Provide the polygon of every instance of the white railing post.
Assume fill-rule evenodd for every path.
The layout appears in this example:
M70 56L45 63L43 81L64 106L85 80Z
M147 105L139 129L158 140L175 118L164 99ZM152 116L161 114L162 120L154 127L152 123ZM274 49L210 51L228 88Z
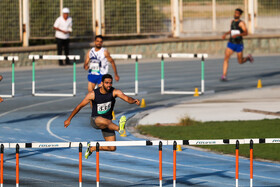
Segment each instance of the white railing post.
M249 24L248 22L249 28L249 34L254 34L255 32L255 28L254 23L255 25L254 14L254 0L248 0L248 6L249 20Z
M101 10L102 12L102 7L101 0L96 0L96 4L95 8L96 6L95 10L96 16L95 15L96 21L95 21L96 23L96 35L101 35L102 33L102 14Z
M141 25L140 18L141 20L140 15L140 0L136 0L136 11L137 25L137 34L140 34L141 30Z
M171 6L172 4L172 21L171 19L172 25L172 31L173 37L179 37L180 35L180 17L179 12L180 14L179 9L179 0L170 0L172 1Z
M23 0L23 46L29 46L29 40L30 32L29 17L29 0Z
M216 30L216 0L212 0L212 31L215 32Z
M63 14L62 12L63 6L63 0L60 0L60 16L64 15Z

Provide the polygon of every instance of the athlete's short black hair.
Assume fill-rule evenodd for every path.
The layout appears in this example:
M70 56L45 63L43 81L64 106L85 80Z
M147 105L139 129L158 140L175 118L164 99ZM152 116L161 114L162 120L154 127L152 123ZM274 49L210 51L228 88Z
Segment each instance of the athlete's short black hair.
M103 40L103 36L101 35L96 35L95 37L95 41L98 37L99 38Z
M243 11L242 9L238 8L234 10L240 12L240 15L242 15Z
M102 76L102 81L103 83L105 79L108 78L112 79L113 81L113 77L109 74L106 74Z

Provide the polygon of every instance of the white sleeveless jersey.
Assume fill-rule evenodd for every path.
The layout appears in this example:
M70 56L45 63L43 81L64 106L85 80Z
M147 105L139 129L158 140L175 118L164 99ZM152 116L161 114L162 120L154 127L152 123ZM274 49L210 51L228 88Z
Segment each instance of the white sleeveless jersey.
M89 57L89 74L98 75L103 75L108 73L109 66L108 63L107 59L104 54L104 52L106 49L107 48L102 48L98 51L95 51L95 48L93 48L90 50Z

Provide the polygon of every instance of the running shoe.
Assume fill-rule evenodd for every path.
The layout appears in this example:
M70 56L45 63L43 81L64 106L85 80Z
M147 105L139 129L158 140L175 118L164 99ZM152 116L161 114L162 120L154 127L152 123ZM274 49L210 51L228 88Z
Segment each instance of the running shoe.
M225 82L227 81L227 78L224 76L222 76L220 80L220 81Z
M89 159L88 158L92 153L90 150L90 143L87 144L88 147L85 153L85 159Z
M248 56L250 63L253 63L254 61L254 59L252 55L250 53Z
M121 136L124 132L126 121L126 116L123 115L123 117L122 115L119 121L119 132Z

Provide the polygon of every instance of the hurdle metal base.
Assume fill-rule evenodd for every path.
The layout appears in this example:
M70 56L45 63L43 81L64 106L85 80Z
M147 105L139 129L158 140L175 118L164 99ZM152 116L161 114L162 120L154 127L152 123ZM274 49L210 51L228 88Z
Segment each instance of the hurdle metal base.
M13 98L15 96L11 95L0 95L0 97L5 98Z
M181 94L188 95L192 95L196 92L192 91L165 91L160 94ZM201 95L201 94L205 94L204 93L200 92L197 92Z
M36 93L32 95L35 96L42 96L49 97L47 96L54 97L72 97L76 95L72 94L67 94L53 93Z
M126 92L123 94L130 96L135 96L139 94L135 93L126 93Z

